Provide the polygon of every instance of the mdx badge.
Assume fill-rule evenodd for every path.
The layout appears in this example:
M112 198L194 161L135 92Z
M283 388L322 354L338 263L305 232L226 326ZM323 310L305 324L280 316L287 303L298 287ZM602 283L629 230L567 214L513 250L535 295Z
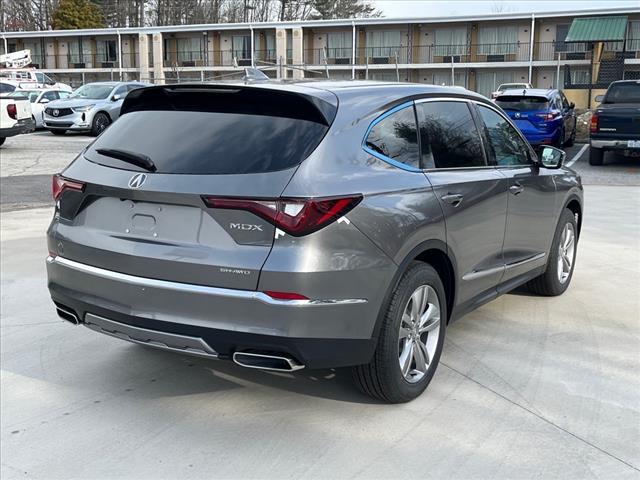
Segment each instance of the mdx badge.
M143 173L138 173L131 178L128 183L128 186L133 189L137 189L141 187L145 182L147 177L147 175Z
M261 225L250 224L238 223L230 223L230 228L233 229L247 231L263 231L263 229Z

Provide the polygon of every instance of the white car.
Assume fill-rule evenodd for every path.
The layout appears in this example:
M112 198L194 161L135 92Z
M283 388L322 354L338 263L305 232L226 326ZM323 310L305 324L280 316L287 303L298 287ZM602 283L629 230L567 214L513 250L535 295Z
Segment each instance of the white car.
M532 85L529 83L506 83L499 85L496 91L491 93L491 98L492 100L496 98L503 92L507 90L517 90L532 89Z
M26 95L10 96L15 94L0 95L0 145L2 145L7 137L21 134L28 133L34 130L35 124L31 114L30 102Z
M44 110L46 105L51 101L68 98L70 94L69 92L61 90L47 89L35 89L33 90L17 90L7 95L9 97L28 96L31 106L31 111L33 119L35 122L35 128L44 128Z
M66 84L55 81L45 74L32 68L0 68L0 81L14 85L17 89L28 90L36 88L47 89L52 89L72 92L72 87Z

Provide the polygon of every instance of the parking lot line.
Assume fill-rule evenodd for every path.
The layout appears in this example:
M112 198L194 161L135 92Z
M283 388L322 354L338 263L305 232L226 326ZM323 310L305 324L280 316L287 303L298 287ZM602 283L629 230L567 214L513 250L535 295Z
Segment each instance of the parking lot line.
M565 166L570 167L580 159L583 154L589 146L589 144L584 144L580 150L578 152Z

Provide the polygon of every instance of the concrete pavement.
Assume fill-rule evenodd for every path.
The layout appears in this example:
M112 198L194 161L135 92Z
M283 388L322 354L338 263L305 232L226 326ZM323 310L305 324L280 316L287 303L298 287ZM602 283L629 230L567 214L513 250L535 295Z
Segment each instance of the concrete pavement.
M640 478L640 317L640 188L587 186L586 211L575 274L570 289L560 298L542 298L520 293L503 296L449 327L441 364L427 392L411 404L391 406L376 403L360 395L351 384L349 371L303 371L295 375L252 371L227 363L201 360L133 345L58 321L46 292L44 232L51 212L43 208L2 213L1 374L2 378L0 449L2 478L397 478Z

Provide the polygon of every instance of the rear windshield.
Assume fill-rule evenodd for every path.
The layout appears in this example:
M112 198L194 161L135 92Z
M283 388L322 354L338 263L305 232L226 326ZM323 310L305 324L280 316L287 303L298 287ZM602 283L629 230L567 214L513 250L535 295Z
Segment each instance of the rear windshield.
M537 97L529 96L525 97L519 96L501 96L496 99L496 104L505 110L527 111L536 110L545 110L549 108L549 102L547 98L543 97Z
M605 96L604 103L608 104L619 103L640 103L640 81L633 83L624 83L612 84L609 88Z
M116 168L142 171L140 167L109 156L97 153L97 149L117 149L147 156L155 165L157 173L182 174L242 174L268 172L286 169L298 165L315 149L328 129L327 125L303 119L246 113L198 111L143 110L127 113L105 131L84 154L89 161Z

